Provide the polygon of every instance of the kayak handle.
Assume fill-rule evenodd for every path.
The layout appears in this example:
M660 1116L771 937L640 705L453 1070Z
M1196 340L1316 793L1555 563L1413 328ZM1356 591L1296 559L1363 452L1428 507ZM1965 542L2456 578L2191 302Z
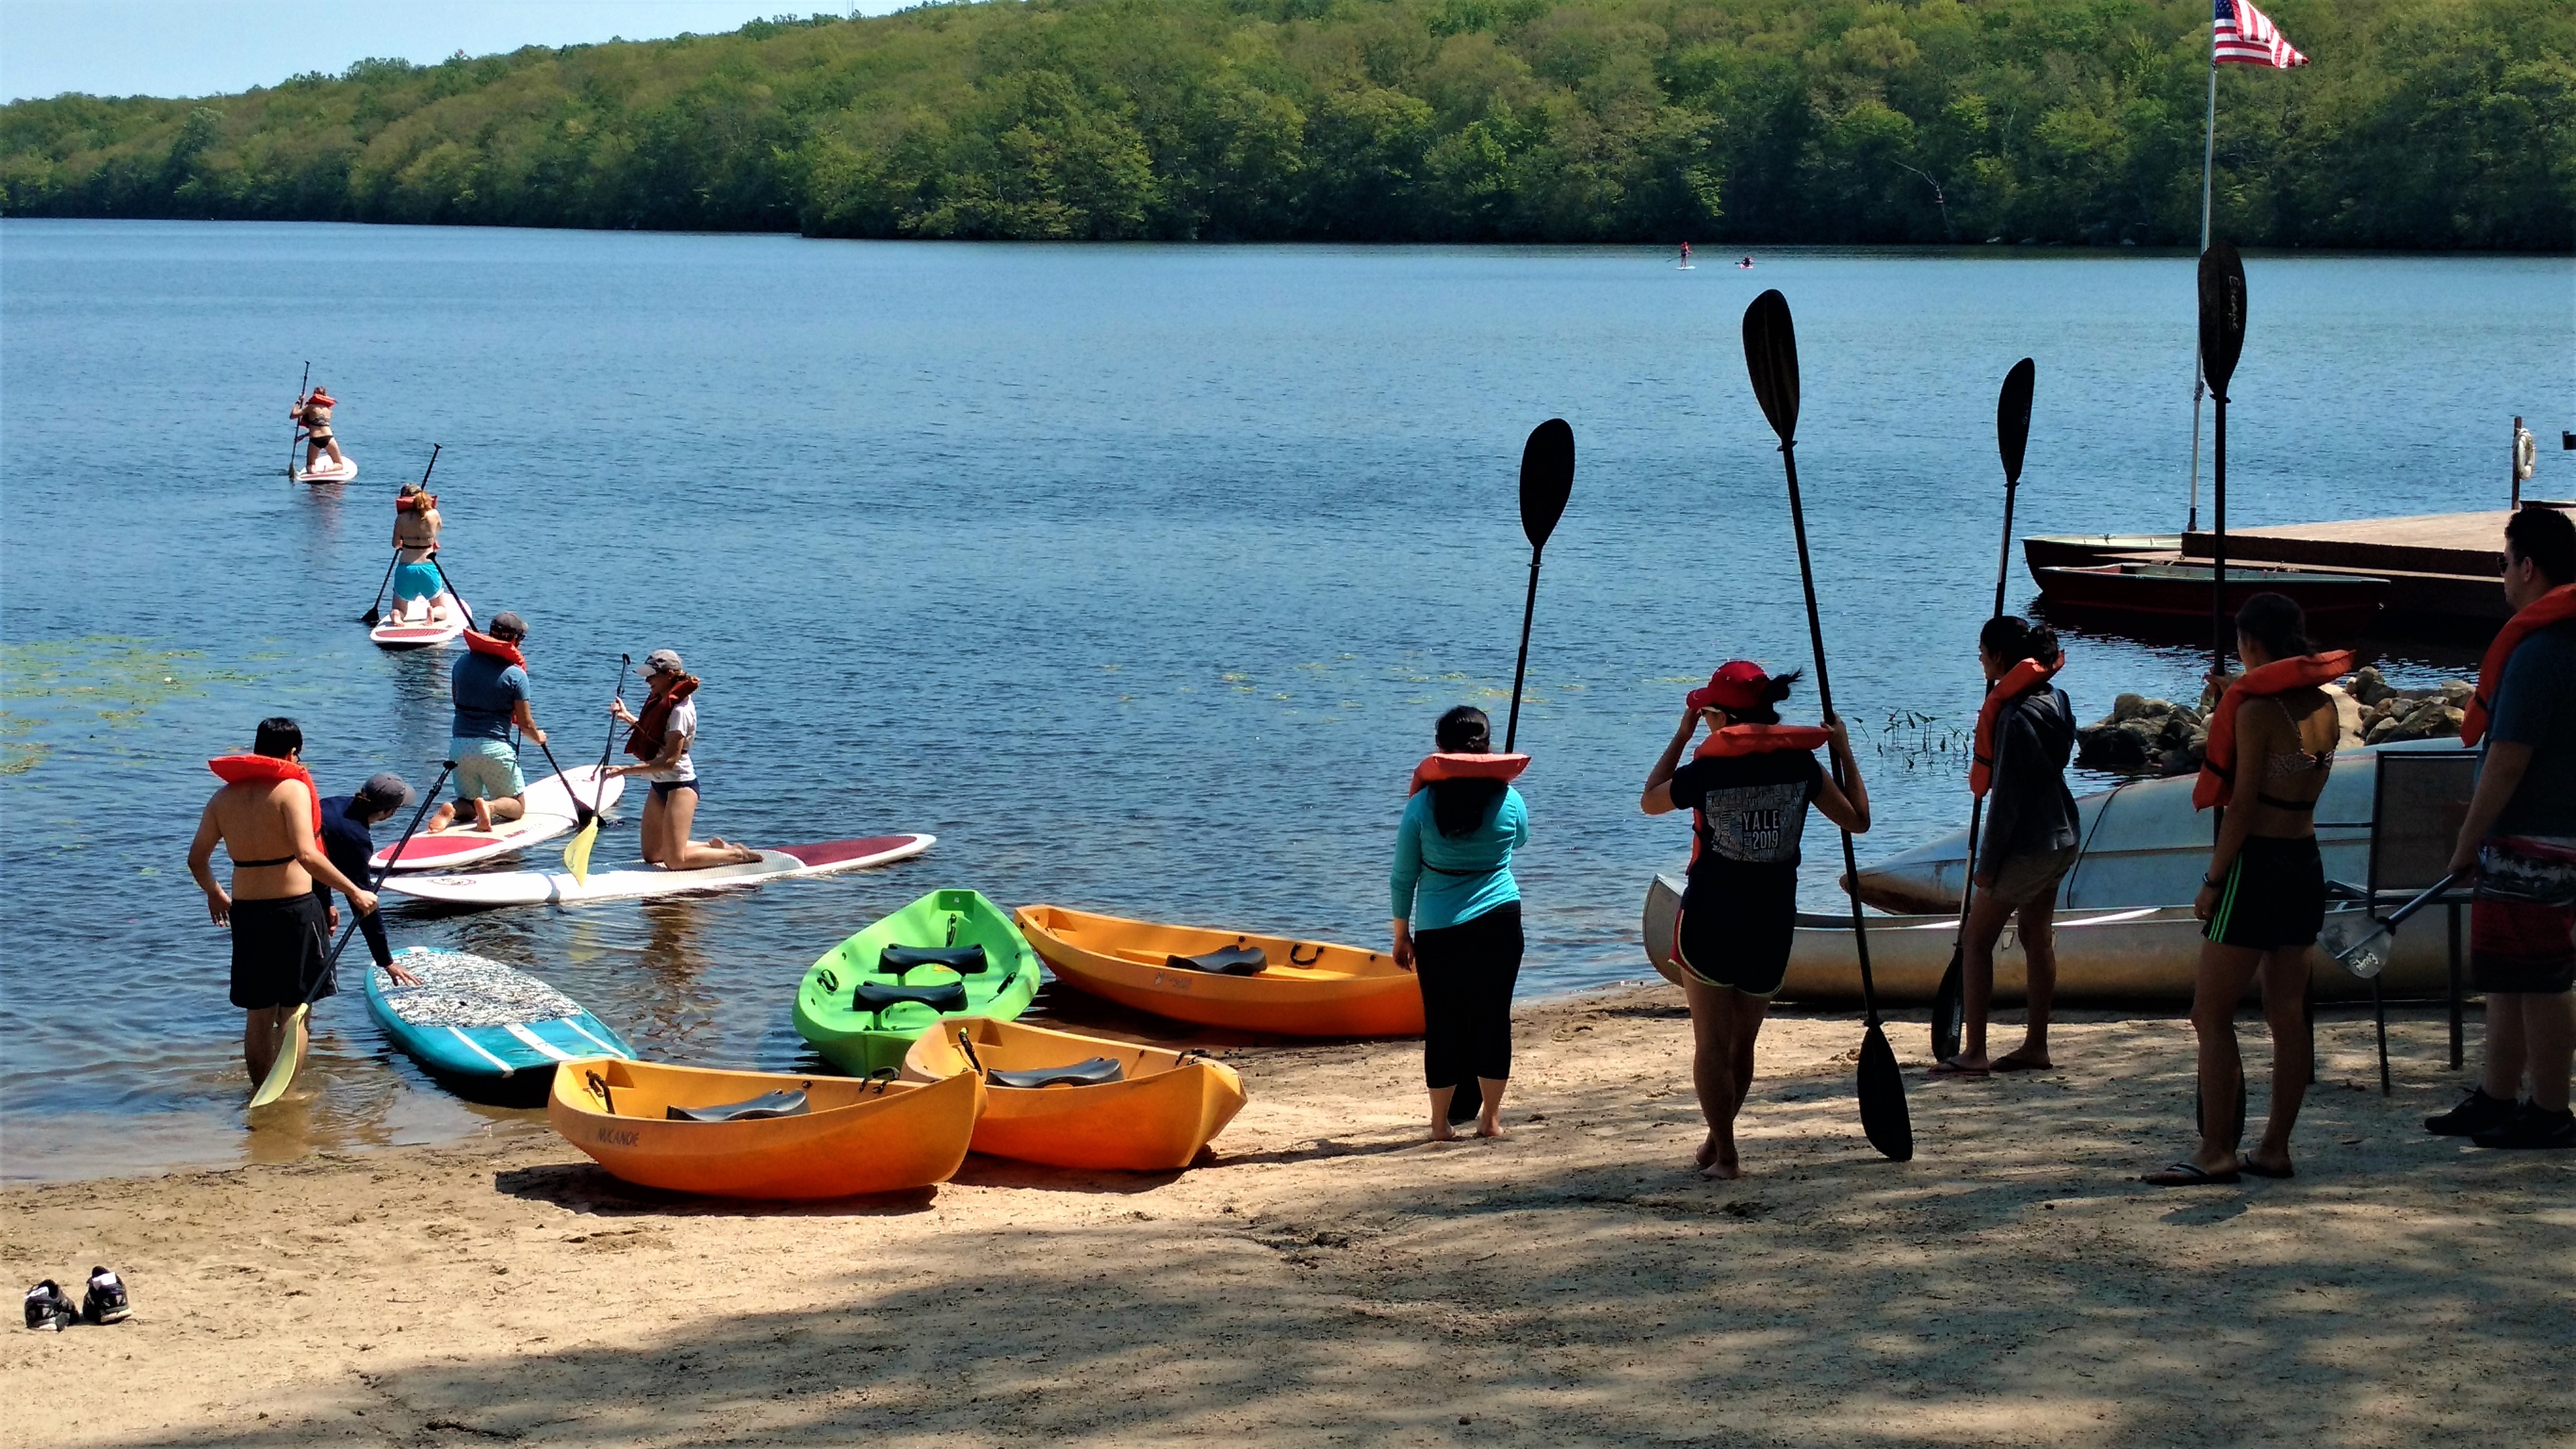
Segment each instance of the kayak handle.
M1320 961L1324 953L1325 947L1318 943L1312 944L1313 955L1301 959L1297 953L1302 943L1291 943L1289 956L1291 965L1301 967L1311 966Z
M588 1085L593 1093L599 1097L603 1104L603 1108L611 1115L615 1114L610 1089L597 1071L585 1072Z

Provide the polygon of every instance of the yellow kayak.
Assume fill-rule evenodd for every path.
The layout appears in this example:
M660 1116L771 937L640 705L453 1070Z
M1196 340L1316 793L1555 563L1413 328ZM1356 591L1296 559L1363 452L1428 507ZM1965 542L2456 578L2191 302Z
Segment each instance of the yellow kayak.
M947 1081L983 1074L987 1102L973 1133L973 1150L1011 1159L1071 1168L1158 1171L1185 1168L1246 1102L1240 1078L1232 1068L1201 1056L985 1018L954 1018L919 1036L904 1057L904 1075L914 1080Z
M549 1125L616 1177L639 1185L718 1197L753 1199L826 1199L921 1188L949 1179L964 1161L986 1095L980 1080L969 1074L929 1084L714 1070L606 1058L559 1063L549 1102Z
M1303 1036L1418 1036L1425 1026L1418 980L1386 955L1354 947L1229 931L1152 923L1046 905L1018 909L1014 916L1030 943L1060 979L1084 991L1173 1020L1211 1026Z

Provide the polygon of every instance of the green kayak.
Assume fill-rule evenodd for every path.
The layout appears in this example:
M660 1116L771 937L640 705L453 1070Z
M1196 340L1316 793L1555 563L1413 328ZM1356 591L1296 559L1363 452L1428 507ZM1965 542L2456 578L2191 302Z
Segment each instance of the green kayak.
M1040 960L1005 912L975 890L936 890L854 934L820 958L806 974L797 994L793 1020L801 1036L829 1061L855 1076L900 1068L905 1052L926 1028L949 1018L978 1016L1011 1021L1029 1006L1040 984Z

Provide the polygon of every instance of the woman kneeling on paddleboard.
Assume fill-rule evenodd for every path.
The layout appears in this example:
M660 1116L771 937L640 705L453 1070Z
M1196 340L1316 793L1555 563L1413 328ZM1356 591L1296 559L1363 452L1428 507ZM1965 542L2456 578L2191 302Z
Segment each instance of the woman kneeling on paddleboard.
M1646 781L1640 807L1651 816L1687 809L1694 813L1693 851L1671 954L1681 972L1694 1028L1694 1084L1710 1132L1696 1159L1704 1177L1730 1180L1742 1175L1733 1127L1751 1084L1757 1037L1771 998L1781 988L1794 938L1800 845L1809 804L1855 835L1871 827L1866 790L1839 719L1822 728L1783 726L1776 708L1799 677L1798 671L1771 678L1755 663L1738 660L1725 664L1687 698L1686 714ZM1850 788L1847 796L1811 754L1820 744L1830 747ZM1703 718L1712 732L1689 763L1677 765Z
M625 750L643 763L612 768L611 776L643 775L652 786L641 825L643 859L668 870L689 870L758 860L760 852L713 838L702 844L689 838L700 796L700 784L689 754L697 728L697 709L691 697L701 682L685 672L678 652L663 648L650 653L645 664L650 694L640 716L629 711L621 698L612 700L610 710L617 719L633 726Z
M1510 1070L1511 1003L1524 948L1519 892L1510 868L1512 853L1528 841L1527 807L1508 782L1528 762L1525 756L1492 754L1489 721L1482 711L1459 705L1439 718L1434 736L1439 752L1418 765L1400 825L1391 873L1393 960L1419 975L1425 1019L1424 1069L1429 1095L1431 1140L1452 1140L1452 1099L1471 1082L1480 1094L1477 1136L1502 1137L1498 1113Z

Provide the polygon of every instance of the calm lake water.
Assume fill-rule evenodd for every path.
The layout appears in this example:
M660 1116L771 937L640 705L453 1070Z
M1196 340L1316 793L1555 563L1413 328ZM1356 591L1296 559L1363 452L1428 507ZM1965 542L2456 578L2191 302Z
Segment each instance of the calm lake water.
M699 899L443 917L395 906L396 943L461 947L533 967L663 1059L788 1070L806 1059L788 1018L794 981L834 941L929 888L1374 943L1386 929L1385 855L1407 772L1448 704L1505 706L1528 557L1514 511L1518 450L1537 421L1569 418L1581 456L1573 502L1546 558L1525 716L1530 994L1636 977L1643 886L1684 852L1684 828L1633 803L1689 685L1731 654L1800 666L1807 648L1777 455L1744 380L1737 319L1762 286L1791 298L1804 357L1800 460L1839 704L1860 725L1880 821L1865 859L1965 824L1955 731L1978 699L1970 641L1990 602L2001 498L1992 396L2012 361L2034 354L2040 377L2017 531L2177 530L2188 461L2192 262L2138 254L1769 252L1751 273L1633 250L922 246L743 237L19 220L0 225L0 632L6 643L0 1104L9 1177L66 1177L531 1129L532 1116L459 1104L387 1047L352 991L319 1013L314 1096L287 1121L246 1128L226 951L182 864L212 755L246 747L259 716L298 716L326 791L391 767L424 784L445 749L447 654L382 655L354 622L385 569L390 494L436 444L452 573L477 608L527 616L536 708L564 759L595 758L617 655L675 646L704 678L700 829L771 844L926 829L939 848L895 869ZM2502 507L2509 416L2555 430L2569 390L2571 267L2565 259L2288 257L2249 262L2252 321L2230 430L2234 523ZM2089 719L2122 689L2191 693L2192 651L2081 635L2064 681ZM346 490L287 484L287 408L305 360L341 400L336 427L364 473ZM2460 671L2465 653L2407 643L2391 665L2419 680ZM2576 467L2548 453L2539 491L2576 494ZM598 865L633 860L632 819L602 838ZM1829 836L1808 885L1830 896Z

